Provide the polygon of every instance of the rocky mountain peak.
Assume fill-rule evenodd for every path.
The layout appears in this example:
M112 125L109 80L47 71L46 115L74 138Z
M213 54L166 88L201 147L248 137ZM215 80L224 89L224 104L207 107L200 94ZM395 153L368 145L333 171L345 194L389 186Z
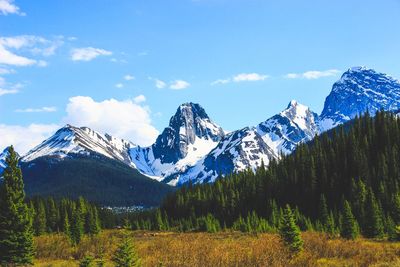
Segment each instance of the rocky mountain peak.
M373 115L377 111L382 109L389 111L398 110L400 107L400 82L386 74L364 67L353 67L346 71L341 77L333 86L331 92L325 100L324 108L321 114L321 126L322 130L327 130L347 121L352 119L356 116L364 113L368 110Z

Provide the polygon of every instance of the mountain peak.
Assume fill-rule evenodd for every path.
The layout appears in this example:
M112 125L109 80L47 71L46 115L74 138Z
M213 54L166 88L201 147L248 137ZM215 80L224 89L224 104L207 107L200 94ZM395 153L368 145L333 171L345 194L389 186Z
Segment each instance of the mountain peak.
M356 116L364 113L368 110L373 116L376 111L383 109L389 111L400 109L400 82L388 75L366 67L353 67L344 73L340 79L333 86L331 92L325 100L324 108L321 114L321 124L322 130L327 130L347 121L352 119Z
M209 117L202 106L196 103L191 102L187 102L180 105L177 110L174 116L172 117L171 118L170 122L170 126L178 121L194 119L198 118L203 119L209 119Z

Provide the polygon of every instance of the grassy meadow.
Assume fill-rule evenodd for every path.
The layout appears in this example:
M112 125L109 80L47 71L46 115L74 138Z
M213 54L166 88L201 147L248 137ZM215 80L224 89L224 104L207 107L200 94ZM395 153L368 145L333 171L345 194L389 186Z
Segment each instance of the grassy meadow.
M254 235L235 232L222 232L214 234L204 233L185 233L133 231L129 233L134 238L135 246L144 266L199 266L203 267L210 266L400 266L400 243L393 243L382 241L374 241L363 239L351 241L338 238L331 239L324 234L312 232L301 233L304 240L304 251L296 257L292 257L282 244L278 235L274 234L264 234ZM121 230L107 230L92 238L86 236L78 246L72 247L63 235L46 235L35 238L35 244L37 248L35 266L79 266L79 260L86 255L90 255L96 258L103 258L106 266L113 266L111 259L123 235Z

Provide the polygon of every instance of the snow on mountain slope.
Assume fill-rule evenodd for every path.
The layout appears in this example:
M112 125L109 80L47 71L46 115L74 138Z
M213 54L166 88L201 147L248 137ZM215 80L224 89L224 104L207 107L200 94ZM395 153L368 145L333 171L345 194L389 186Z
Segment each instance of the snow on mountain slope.
M265 143L255 128L247 128L249 127L232 132L226 135L210 153L199 161L196 165L190 168L184 173L170 183L180 185L190 182L195 183L214 182L219 175L225 175L233 172L242 171L249 168L254 170L261 165L263 161L266 166L273 159L277 159L278 155Z
M170 120L169 125L158 137L155 143L149 147L135 147L130 150L130 154L133 164L144 174L160 181L183 172L211 151L218 143L224 135L223 129L210 120L205 111L200 105L193 103L186 103L179 106L175 114Z
M285 110L261 123L256 127L259 134L268 145L273 149L276 154L284 153L285 154L291 153L299 143L309 141L319 132L318 121L318 115L310 110L307 106L300 104L296 101L292 100Z
M323 111L320 116L320 126L322 131L328 130L336 126L352 119L356 116L364 113L368 110L373 115L379 110L394 111L400 109L400 82L397 80L387 75L365 67L353 67L344 73L339 81L334 84L331 92L326 99Z
M27 153L22 159L22 161L27 162L44 156L48 156L62 159L62 158L75 155L75 154L88 155L95 153L117 160L122 161L131 166L130 155L126 152L135 145L124 140L118 139L108 135L102 135L86 127L79 128L67 124L66 126L58 130L55 134Z
M8 155L8 147L4 149L2 153L0 153L0 172L1 174L3 170L6 166L6 162L5 161Z

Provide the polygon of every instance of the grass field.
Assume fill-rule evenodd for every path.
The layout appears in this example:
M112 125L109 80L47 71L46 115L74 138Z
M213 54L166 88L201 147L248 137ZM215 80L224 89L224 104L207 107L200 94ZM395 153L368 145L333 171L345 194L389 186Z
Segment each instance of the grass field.
M260 234L256 236L252 235L233 232L223 232L215 234L201 233L187 233L147 232L138 231L129 233L134 238L135 246L144 266L199 266L203 267L210 266L400 266L400 243L393 243L360 239L353 241L349 241L337 238L331 240L325 235L319 233L307 232L302 234L305 244L304 251L296 257L291 257L287 250L282 246L278 235L272 234ZM86 238L76 247L71 247L63 235L50 235L38 237L35 240L37 251L35 266L78 266L79 260L86 255L91 255L95 257L103 257L106 262L106 266L114 266L110 260L122 236L122 232L117 230L103 232L94 238Z

